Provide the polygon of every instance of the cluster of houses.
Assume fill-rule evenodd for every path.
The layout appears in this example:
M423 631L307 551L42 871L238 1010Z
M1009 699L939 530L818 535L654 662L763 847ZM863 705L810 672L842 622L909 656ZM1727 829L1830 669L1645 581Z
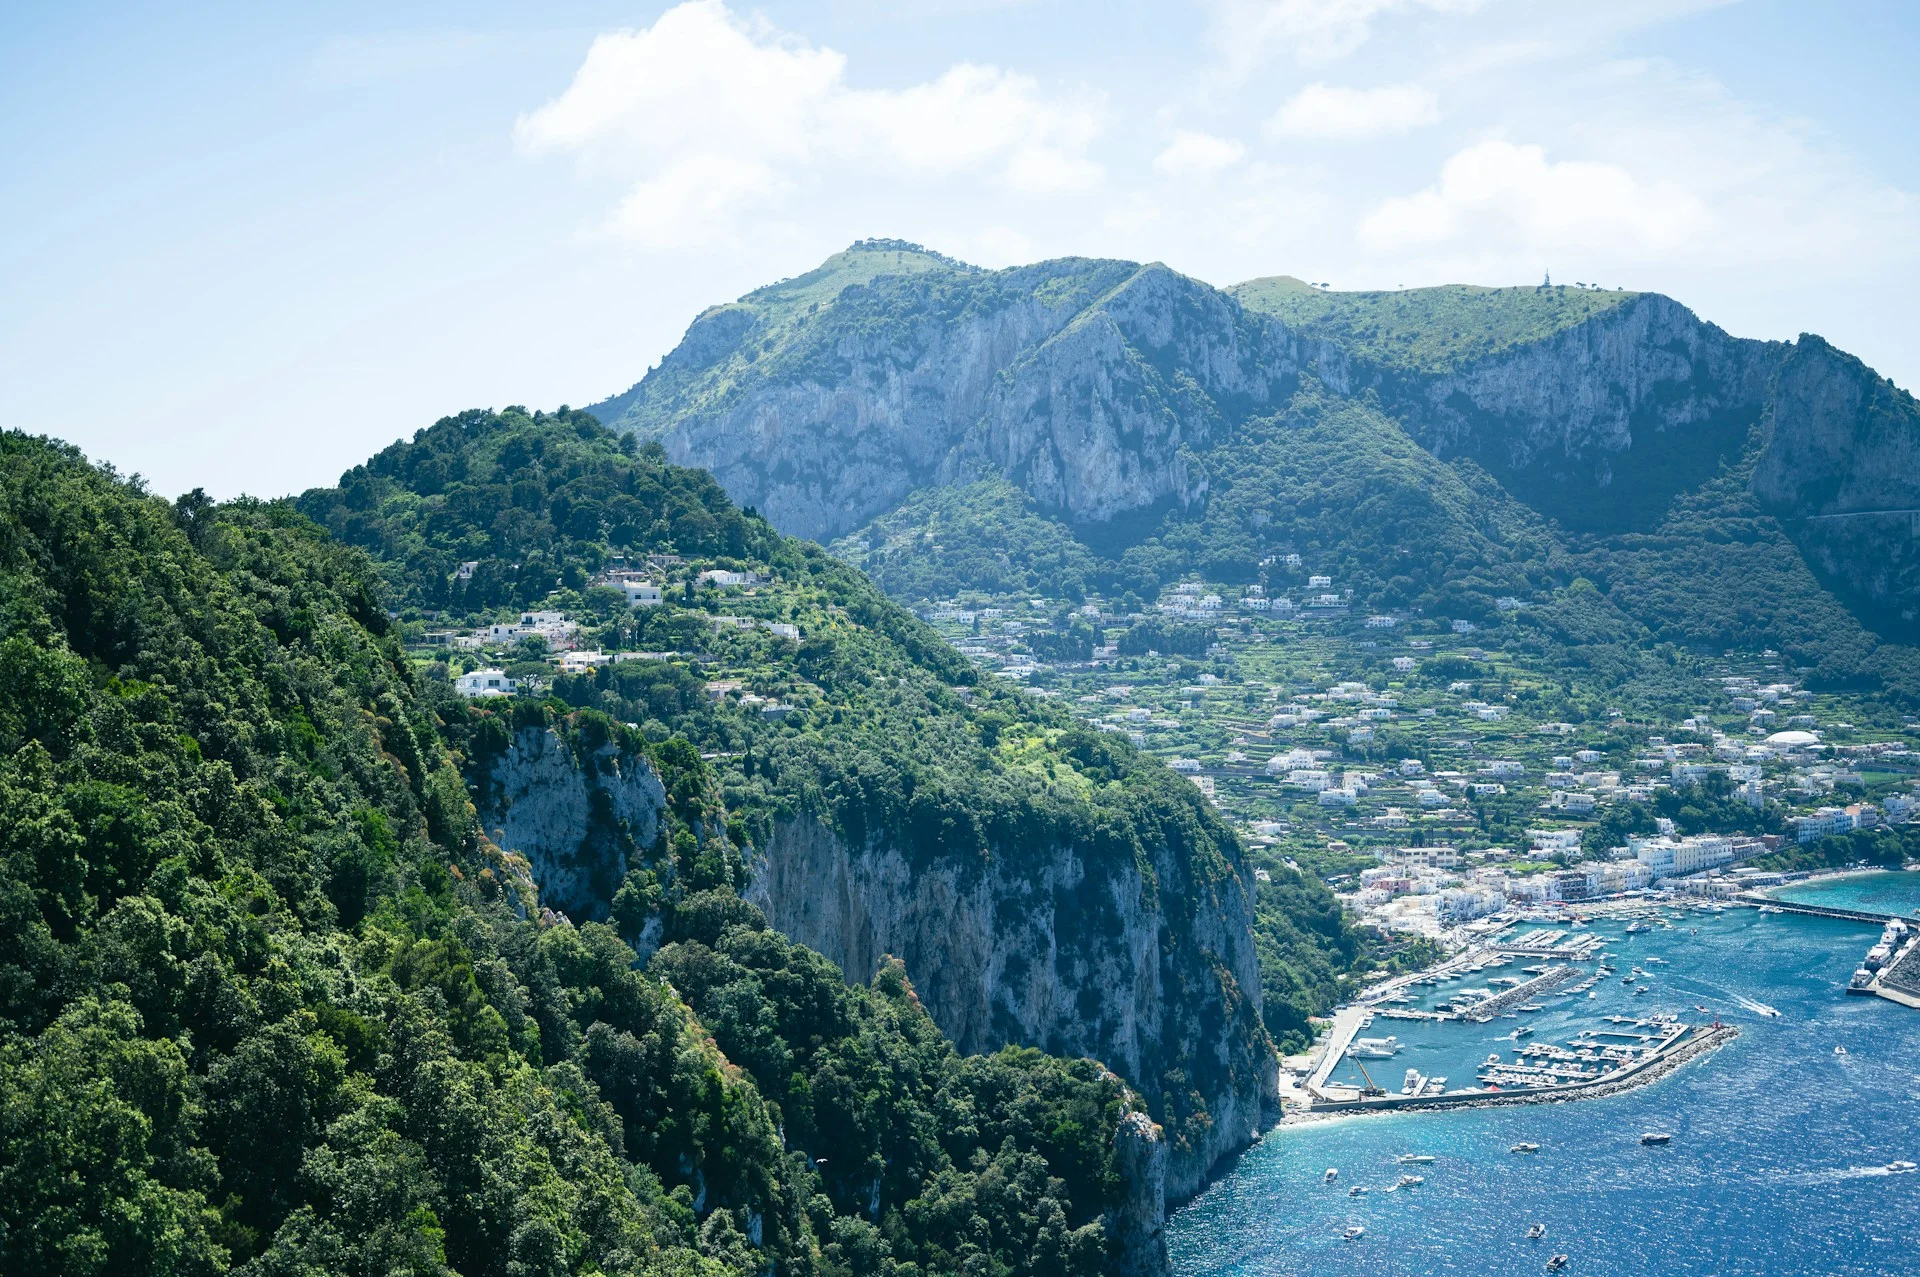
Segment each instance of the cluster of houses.
M1360 871L1357 888L1342 898L1369 922L1393 930L1432 934L1514 907L1597 900L1656 888L1719 896L1777 880L1754 870L1723 872L1738 862L1779 849L1780 837L1750 838L1713 835L1674 837L1670 825L1667 832L1613 848L1606 859L1580 861L1562 869L1511 870L1499 862L1517 860L1522 854L1498 850L1463 854L1451 846L1411 846L1380 852L1381 864ZM1527 858L1564 857L1579 852L1579 835L1572 830L1532 830Z

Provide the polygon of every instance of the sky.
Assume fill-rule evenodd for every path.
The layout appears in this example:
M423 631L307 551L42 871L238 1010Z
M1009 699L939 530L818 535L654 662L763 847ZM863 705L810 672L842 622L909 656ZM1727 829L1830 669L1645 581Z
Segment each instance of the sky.
M1798 0L1113 0L857 0L610 3L61 4L16 0L0 9L0 425L61 437L165 493L273 496L325 483L388 443L467 407L584 405L626 389L667 353L701 309L808 269L860 237L901 237L990 268L1074 254L1157 260L1217 285L1281 273L1351 289L1576 281L1665 292L1737 335L1778 340L1815 331L1910 390L1920 386L1920 274L1920 6L1898 0L1808 6Z

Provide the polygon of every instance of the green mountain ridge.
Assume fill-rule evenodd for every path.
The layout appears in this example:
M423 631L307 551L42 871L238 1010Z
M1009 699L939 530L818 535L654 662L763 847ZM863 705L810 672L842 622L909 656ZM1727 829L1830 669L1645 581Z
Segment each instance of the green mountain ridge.
M670 457L709 468L728 491L791 532L834 541L908 603L1054 572L1073 589L1149 599L1186 574L1287 588L1261 565L1290 552L1364 583L1355 606L1481 615L1500 594L1539 598L1583 575L1632 629L1681 644L1775 647L1828 684L1880 688L1920 705L1920 573L1910 511L1920 508L1920 412L1912 398L1814 336L1792 344L1736 340L1664 296L1562 286L1333 293L1281 276L1220 291L1160 267L1069 259L990 273L895 249L914 269L890 275L884 254L855 251L865 278L775 326L743 298L721 377L681 356L704 341L702 320L661 368L595 415L663 443ZM1327 427L1288 436L1319 450L1312 473L1264 441L1311 418ZM956 507L966 491L988 503L971 515Z

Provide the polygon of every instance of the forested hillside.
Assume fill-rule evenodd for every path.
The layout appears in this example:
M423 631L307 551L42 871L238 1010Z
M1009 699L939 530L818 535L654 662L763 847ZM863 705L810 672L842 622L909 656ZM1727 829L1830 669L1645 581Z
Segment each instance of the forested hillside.
M602 714L648 741L680 736L712 759L727 851L703 864L660 865L634 854L597 903L630 940L645 934L659 902L692 882L749 892L778 926L830 956L856 983L869 979L881 954L900 955L932 1016L968 1052L1015 1042L1102 1060L1138 1088L1169 1141L1168 1193L1193 1192L1217 1158L1249 1138L1269 1100L1273 1061L1250 990L1271 977L1250 935L1255 913L1240 845L1189 783L1059 709L976 674L970 664L843 562L733 507L711 478L665 464L659 450L607 432L584 413L532 414L511 410L450 418L298 501L302 510L377 556L404 617L438 609L441 623L503 603L560 608L588 624L582 641L655 655L551 680L542 727ZM1318 881L1302 887L1310 1011L1325 1011L1357 956L1350 937L1323 935L1310 919L1335 907ZM606 564L674 550L668 605L635 610L588 580ZM526 710L474 709L462 749L477 785L489 761L525 743ZM742 589L702 584L694 576L709 565L751 573L759 583ZM469 583L453 581L455 564L478 561Z
M0 435L0 1201L0 1269L10 1274L651 1273L1099 1272L1129 1260L1118 1246L1130 1180L1118 1136L1132 1100L1124 1083L1098 1065L1016 1050L962 1059L935 1028L897 965L853 986L822 958L780 939L729 886L719 778L684 738L646 739L587 709L530 702L497 712L567 717L576 732L626 735L671 789L653 909L664 944L644 969L615 926L569 922L542 911L527 862L483 837L459 768L493 720L431 691L398 646L371 565L285 504L164 502L59 444Z

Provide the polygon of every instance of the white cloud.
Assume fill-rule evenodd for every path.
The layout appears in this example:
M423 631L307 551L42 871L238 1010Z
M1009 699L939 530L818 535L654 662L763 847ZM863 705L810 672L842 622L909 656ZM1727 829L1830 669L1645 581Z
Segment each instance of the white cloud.
M1033 79L988 66L957 64L932 81L893 91L849 88L844 55L779 31L761 19L742 20L720 0L690 0L664 13L651 27L599 36L566 92L518 121L515 140L527 154L571 153L587 170L633 183L609 227L650 247L669 248L726 237L744 214L782 206L815 179L985 179L1013 193L1039 195L1091 189L1104 177L1088 150L1105 126L1105 103L1090 95L1048 95Z
M1171 142L1154 160L1154 168L1165 176L1180 178L1190 178L1211 176L1238 162L1244 154L1244 147L1240 142L1200 132L1182 129L1176 131Z
M1435 94L1417 84L1401 84L1361 90L1316 83L1306 87L1284 104L1269 122L1269 131L1279 136L1320 139L1356 139L1403 132L1437 122L1440 118Z
M1603 252L1612 257L1663 256L1697 242L1713 228L1715 220L1707 206L1690 191L1671 183L1646 184L1616 164L1580 161L1549 162L1543 148L1495 140L1479 143L1457 153L1443 165L1438 183L1412 195L1387 200L1361 221L1358 234L1363 247L1388 254L1493 239L1527 252Z
M1244 73L1282 51L1290 51L1301 64L1326 63L1350 55L1369 39L1377 17L1424 13L1470 13L1479 8L1485 0L1210 0L1213 42L1232 67Z

